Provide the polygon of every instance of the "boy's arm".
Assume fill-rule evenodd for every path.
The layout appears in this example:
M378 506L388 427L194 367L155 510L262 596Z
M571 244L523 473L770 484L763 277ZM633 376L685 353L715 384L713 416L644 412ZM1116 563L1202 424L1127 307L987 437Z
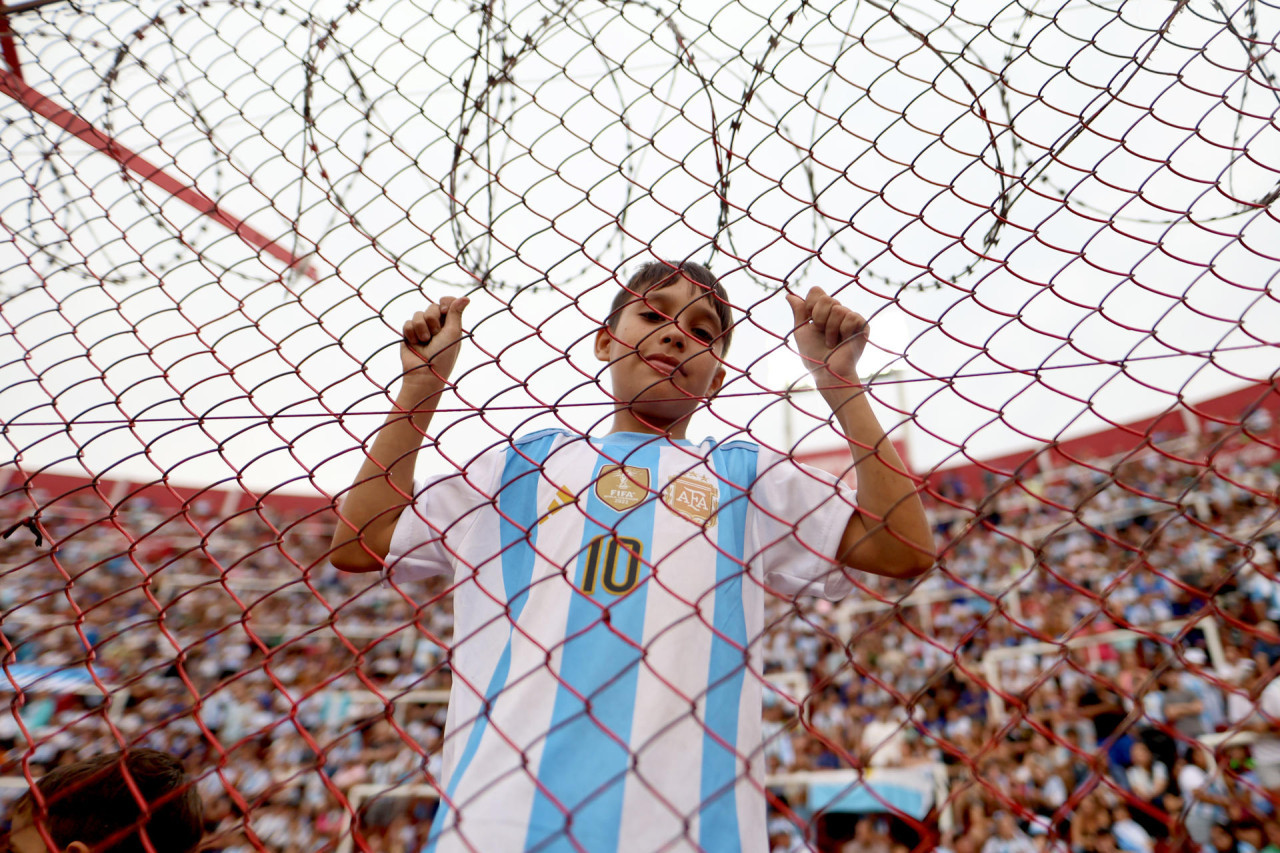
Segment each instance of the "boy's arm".
M352 486L344 496L331 542L330 561L337 569L350 572L381 571L388 553L396 524L405 506L412 502L414 470L417 454L455 364L463 334L461 317L469 301L465 298L445 297L437 304L417 313L404 326L400 352L404 377L392 411L378 432Z
M857 477L858 510L852 515L841 540L838 561L852 568L884 576L909 578L921 575L934 565L935 555L933 536L917 490L895 448L877 421L855 367L869 337L867 321L815 286L804 299L787 293L796 323L794 332L797 348L850 444Z

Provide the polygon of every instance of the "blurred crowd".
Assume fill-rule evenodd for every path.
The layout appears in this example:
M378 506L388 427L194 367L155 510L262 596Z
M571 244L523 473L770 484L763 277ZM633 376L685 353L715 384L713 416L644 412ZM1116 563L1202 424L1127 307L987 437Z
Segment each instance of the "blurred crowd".
M945 552L938 569L916 584L871 578L845 602L771 598L759 650L766 680L764 763L775 784L770 829L773 850L890 851L936 848L971 853L1280 849L1274 805L1280 792L1280 630L1275 428L1257 418L1249 427L1267 443L1226 429L1159 442L1140 452L980 483L943 479L926 502ZM180 755L202 788L213 850L300 853L332 848L356 828L373 850L419 851L435 808L452 620L448 587L441 581L402 587L369 576L340 576L324 559L331 515L252 510L226 515L215 492L177 512L135 497L107 513L102 499L84 490L70 496L38 495L40 522L54 548L20 530L0 544L7 711L0 715L1 776L23 777L127 743ZM941 768L946 796L921 820L894 813L844 814L807 801L804 773L894 767ZM4 519L31 515L31 501L15 493L0 504Z
M863 600L875 596L895 606L869 610L862 603L829 611L775 600L766 672L804 671L809 677L803 702L767 702L769 770L788 772L854 767L942 765L946 769L951 813L945 830L887 816L832 820L838 828L815 835L833 851L908 850L919 844L956 851L1260 850L1280 842L1273 805L1280 800L1280 654L1276 453L1269 446L1219 430L1126 457L1070 466L983 489L945 482L928 504L941 541L949 543L941 569L913 587L869 581ZM803 849L801 832L775 819L775 850ZM1177 461L1203 459L1212 451L1213 466ZM1269 433L1272 424L1254 422L1257 433Z

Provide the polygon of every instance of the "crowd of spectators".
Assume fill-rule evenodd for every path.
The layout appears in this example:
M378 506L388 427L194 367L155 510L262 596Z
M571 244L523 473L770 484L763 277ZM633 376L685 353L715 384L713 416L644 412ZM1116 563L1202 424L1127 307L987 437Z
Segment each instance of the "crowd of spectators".
M1280 745L1280 683L1274 677L1280 656L1280 595L1275 454L1267 445L1214 433L1102 464L1064 467L976 496L961 485L945 485L929 508L948 547L941 570L913 588L868 582L868 591L896 606L823 611L776 602L766 671L809 673L809 693L801 706L778 703L765 711L773 736L766 753L774 772L865 766L944 765L949 781L951 828L926 842L954 851L1220 849L1259 850L1280 838L1272 818L1280 784L1272 751ZM858 825L875 843L851 837L844 850L909 848L928 834L908 820L865 820ZM776 849L803 849L779 824ZM1217 451L1212 468L1170 458L1201 459L1208 447ZM1215 846L1215 836L1245 845L1255 836L1271 840L1254 846ZM1250 738L1223 739L1226 732L1251 732Z
M1280 783L1280 684L1272 677L1280 657L1276 443L1216 431L1127 455L978 485L943 480L927 504L945 551L938 570L914 585L871 578L847 603L771 598L760 649L766 680L764 763L779 782L770 827L774 850L890 851L934 848L973 853L1043 850L1262 850L1280 843L1273 805ZM134 498L108 514L98 496L85 490L45 505L39 519L54 548L19 533L0 543L0 602L10 710L0 716L1 775L22 776L128 743L179 754L200 781L214 850L308 853L338 844L351 818L375 850L420 850L433 812L449 674L450 602L443 581L402 588L373 577L339 575L323 560L330 516L283 518L261 508L224 517L214 496L178 512ZM947 794L923 820L891 813L844 816L807 801L799 773L893 767L943 768ZM14 494L0 508L11 519L31 514L30 501ZM1253 431L1274 436L1269 421Z

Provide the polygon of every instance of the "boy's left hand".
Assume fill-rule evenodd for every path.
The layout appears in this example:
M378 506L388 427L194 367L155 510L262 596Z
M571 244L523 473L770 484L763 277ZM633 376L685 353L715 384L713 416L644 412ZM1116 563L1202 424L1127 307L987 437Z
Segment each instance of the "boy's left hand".
M866 319L817 287L812 287L804 299L789 293L786 297L795 318L794 338L801 356L814 378L819 390L857 387L860 383L856 366L868 340L869 325Z

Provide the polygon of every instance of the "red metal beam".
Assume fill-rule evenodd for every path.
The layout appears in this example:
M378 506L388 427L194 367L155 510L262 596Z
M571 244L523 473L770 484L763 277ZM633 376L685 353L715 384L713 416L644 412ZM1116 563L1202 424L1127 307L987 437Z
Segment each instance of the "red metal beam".
M143 180L149 182L219 223L250 245L284 262L291 269L298 267L302 273L315 281L319 276L315 268L285 248L219 207L216 202L193 187L181 182L141 156L95 128L69 109L54 102L25 83L18 74L10 70L0 69L0 92L8 95L36 114L46 118L92 147L110 157Z
M23 80L20 63L12 30L9 24L8 16L4 14L5 6L0 3L0 56L8 66L8 70L20 80Z

